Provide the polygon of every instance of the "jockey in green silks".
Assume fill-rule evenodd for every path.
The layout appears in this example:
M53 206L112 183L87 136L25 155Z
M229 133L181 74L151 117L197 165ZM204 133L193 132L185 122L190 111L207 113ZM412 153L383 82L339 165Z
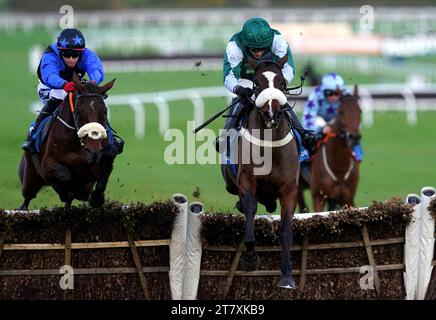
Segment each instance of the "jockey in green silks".
M229 130L237 127L240 117L251 104L251 99L254 93L251 81L254 75L254 69L248 62L249 57L258 60L265 58L271 59L277 61L286 55L288 58L287 62L283 65L282 71L288 85L294 77L294 67L292 55L288 44L284 37L276 30L271 28L268 22L262 18L251 18L245 22L241 31L233 35L228 42L224 58L223 75L225 88L236 95L243 98L231 108L228 114L233 116L227 118L224 129ZM302 126L295 112L289 108L288 114L292 127L296 129L301 135L303 145L312 155L316 150L316 136L309 130L305 130ZM216 144L217 150L224 150L219 146L226 141L223 137L219 137ZM283 108L288 107L287 103Z

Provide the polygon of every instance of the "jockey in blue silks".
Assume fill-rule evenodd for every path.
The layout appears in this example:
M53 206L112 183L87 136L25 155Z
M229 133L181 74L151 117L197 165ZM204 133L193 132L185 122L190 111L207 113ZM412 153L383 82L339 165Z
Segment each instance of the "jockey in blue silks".
M269 57L276 61L287 55L287 61L283 66L282 71L287 84L291 82L294 76L294 67L292 55L290 48L287 42L280 32L271 28L268 22L262 18L251 18L244 23L242 30L231 37L227 44L226 51L224 56L223 73L224 84L227 89L241 98L228 113L233 116L227 118L224 129L228 130L236 128L241 117L250 106L252 97L254 93L252 82L254 71L253 67L248 62L248 58L259 60ZM316 149L316 137L311 131L305 130L300 123L298 117L292 109L288 109L287 113L292 126L298 131L302 139L302 143L307 150L312 154ZM225 138L221 136L216 140L216 148L218 152L224 149L219 146L225 142Z
M312 91L305 105L302 122L305 129L313 130L318 137L330 133L332 129L329 125L328 122L334 119L338 107L340 103L339 91L341 91L343 95L347 95L351 93L345 88L343 77L335 73L330 73L322 76L321 84ZM363 150L360 143L353 148L352 152L357 161L361 161L363 158Z
M85 38L80 30L72 28L68 28L63 30L59 35L56 42L50 45L43 54L37 70L39 81L37 88L40 100L45 104L38 116L34 124L30 129L27 138L21 147L25 150L35 153L33 134L37 131L38 127L44 119L53 113L62 102L67 94L75 90L75 86L72 80L74 72L78 75L80 79L87 73L91 82L98 85L104 80L104 72L102 62L96 53L85 46Z

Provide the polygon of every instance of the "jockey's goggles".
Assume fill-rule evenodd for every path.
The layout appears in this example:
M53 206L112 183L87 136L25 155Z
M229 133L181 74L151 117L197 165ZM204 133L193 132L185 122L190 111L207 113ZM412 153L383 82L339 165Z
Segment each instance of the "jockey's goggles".
M338 91L328 90L324 90L324 93L326 97L337 96L339 96L339 92Z
M70 50L64 50L60 52L63 57L68 58L73 57L71 58L76 58L80 56L80 51Z
M254 54L254 53L263 52L267 50L266 46L265 48L248 48L249 51Z

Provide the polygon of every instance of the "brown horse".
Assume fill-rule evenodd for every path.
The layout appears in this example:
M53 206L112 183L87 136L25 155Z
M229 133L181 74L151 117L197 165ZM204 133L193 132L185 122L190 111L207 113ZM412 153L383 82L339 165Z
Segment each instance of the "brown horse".
M37 194L43 186L51 186L58 194L62 202L69 206L74 199L86 201L93 207L100 207L104 202L104 194L116 154L113 149L113 145L109 144L106 130L107 118L107 108L104 101L105 93L112 88L115 79L100 87L89 82L82 84L76 74L74 78L76 90L73 94L67 95L61 106L60 112L54 121L45 141L42 145L39 154L33 155L25 151L20 162L19 175L22 186L22 193L25 200L19 209L26 210L30 202Z
M277 207L277 199L280 199L281 208L280 241L282 249L281 262L282 276L277 286L284 288L295 288L295 283L291 274L292 269L291 262L292 229L293 217L296 205L299 172L300 168L298 158L297 145L285 117L287 112L283 107L288 102L284 93L286 82L282 72L283 65L287 60L287 55L277 62L271 61L262 61L257 64L253 61L249 61L255 69L254 82L256 99L253 108L249 111L246 125L241 130L238 145L238 170L235 184L227 165L221 167L228 191L239 196L238 208L245 214L245 239L246 250L241 261L242 267L248 271L255 271L261 264L255 248L254 221L258 203L263 204L268 212L274 212ZM263 153L263 164L259 159Z
M314 157L312 164L310 186L313 201L314 211L319 212L324 211L325 204L328 203L328 210L335 210L338 205L343 206L355 206L354 199L359 179L359 162L355 160L352 154L352 148L359 144L361 137L360 131L361 109L358 102L358 89L355 85L353 95L340 95L340 104L336 112L336 116L329 125L332 127L332 132L323 138L319 148Z

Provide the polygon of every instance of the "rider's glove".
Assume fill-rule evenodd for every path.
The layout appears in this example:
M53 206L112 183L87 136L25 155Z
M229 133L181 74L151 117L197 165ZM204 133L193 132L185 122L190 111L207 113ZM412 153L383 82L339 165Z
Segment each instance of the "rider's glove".
M254 91L250 88L243 87L238 85L233 90L234 93L242 97L251 98L252 94L253 96Z
M75 85L74 82L67 82L63 87L63 89L67 92L74 92L76 88L75 89Z

